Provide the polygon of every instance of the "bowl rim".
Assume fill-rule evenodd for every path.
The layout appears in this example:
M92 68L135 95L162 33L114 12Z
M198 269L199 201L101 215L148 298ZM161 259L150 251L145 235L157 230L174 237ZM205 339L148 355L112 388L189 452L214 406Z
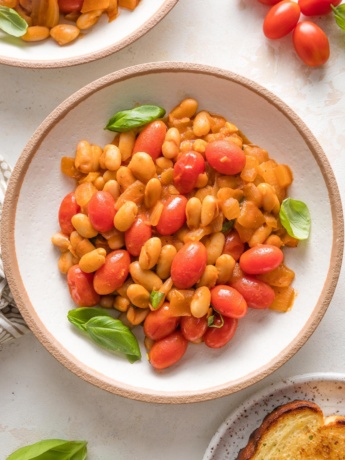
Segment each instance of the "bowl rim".
M344 245L344 221L341 199L334 173L326 156L318 142L306 125L285 102L265 88L250 79L226 70L202 64L179 62L163 61L136 65L119 70L97 79L74 93L54 109L39 126L26 145L14 168L6 191L1 222L1 244L4 268L9 286L19 310L29 327L40 342L57 360L71 371L86 381L107 391L131 399L149 402L174 404L198 402L222 397L239 391L256 383L272 373L285 363L300 349L313 333L323 317L332 299L340 274ZM162 72L183 72L193 74L205 74L232 81L258 94L284 114L299 132L308 146L318 165L325 181L328 191L331 208L333 229L333 240L330 261L330 267L319 298L314 310L315 314L306 323L298 335L275 359L249 374L234 381L228 382L205 390L157 394L156 392L123 384L119 385L84 364L80 366L80 362L52 336L36 314L30 311L30 301L21 278L16 256L14 232L17 205L21 186L36 150L55 124L68 113L71 109L96 92L117 82L142 75Z
M100 50L96 51L84 56L79 56L56 60L52 59L48 60L36 59L32 60L20 59L15 59L0 54L0 64L8 65L13 67L39 69L60 68L80 65L101 59L119 51L133 43L146 34L163 19L178 2L180 0L165 0L161 7L148 20L119 42L108 46Z

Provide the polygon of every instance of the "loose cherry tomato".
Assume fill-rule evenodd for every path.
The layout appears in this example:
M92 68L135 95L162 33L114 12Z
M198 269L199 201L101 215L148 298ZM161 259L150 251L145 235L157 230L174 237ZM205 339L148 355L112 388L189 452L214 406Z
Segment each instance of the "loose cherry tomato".
M229 140L216 140L208 144L206 148L205 153L206 158L209 163L216 171L225 175L231 175L238 174L244 168L246 159L243 151L238 145L233 142Z
M293 44L298 55L305 64L312 67L323 65L328 59L330 55L330 48L328 38L322 29L314 23L310 21L301 21L296 27L293 34Z
M105 263L95 272L93 281L94 289L98 294L105 295L112 293L122 285L128 276L130 262L131 262L129 253L125 250L116 250L111 252L106 256Z
M340 4L342 0L297 0L300 7L301 13L307 16L312 16L325 15L331 13L332 10L331 5L336 7Z
M139 256L141 249L144 244L152 235L152 228L150 223L147 217L143 214L139 214L132 225L125 233L125 244L128 251L131 255L135 256Z
M211 289L211 303L214 308L222 315L227 317L236 318L242 318L247 312L247 304L242 294L232 287L225 285L219 285Z
M170 235L176 232L182 227L186 220L186 214L185 212L188 199L182 195L173 195L168 198L163 204L164 206L158 223L156 227L158 232L162 235Z
M80 206L77 204L74 191L65 196L60 205L58 215L59 224L62 232L69 235L75 230L71 222L72 217L76 214L80 212Z
M269 272L278 267L282 262L284 257L283 253L280 248L272 245L264 244L259 244L244 252L241 256L239 261L240 267L246 274L260 274Z
M225 234L225 243L223 249L223 254L228 254L232 256L236 261L238 261L245 248L245 246L243 242L242 242L238 233L236 230L232 230L226 233Z
M175 331L166 337L162 339L155 342L152 347L149 353L149 360L151 364L154 368L158 370L167 368L175 364L182 358L186 351L188 346L188 342L185 338L180 331Z
M266 5L274 5L280 2L282 0L258 0L258 2L259 2Z
M163 142L164 142L167 129L165 123L161 120L155 120L147 125L140 133L135 142L133 150L133 154L139 152L144 152L148 154L155 160L161 155Z
M165 337L174 331L177 327L179 323L179 317L173 316L172 315L169 307L169 303L164 303L159 309L155 311L151 311L147 316L144 322L144 332L146 336L155 341L159 340Z
M208 328L204 336L204 341L206 345L210 348L220 348L227 344L233 337L236 331L238 324L238 319L234 318L227 317L223 317L223 326L222 324L222 320L219 316L215 314L214 325L218 327L208 327Z
M174 184L181 194L186 194L190 192L196 185L199 175L205 172L205 162L203 157L200 153L196 152L187 152L180 157L176 162L174 166Z
M273 302L275 297L275 293L273 289L266 283L260 280L253 276L248 275L237 279L231 282L231 286L237 290L244 298L247 303L248 307L258 309L262 309L269 308Z
M200 318L196 318L192 316L183 316L180 320L180 325L181 331L184 337L189 341L194 343L198 343L202 338L206 331L208 327L208 322L206 316Z
M264 20L263 27L263 31L265 36L270 39L278 39L286 35L292 31L295 27L298 22L300 15L300 8L298 4L292 1L287 0L283 0L272 7L268 12Z
M69 13L76 12L80 12L81 9L83 4L83 0L58 0L58 4L60 12L64 14Z
M89 307L94 306L100 301L100 297L98 293L94 289L93 285L94 273L86 273L82 271L78 265L74 265L68 270L67 277L67 281L70 294L74 303L80 307Z
M103 191L98 191L93 194L88 204L88 216L92 225L94 229L101 233L106 232L110 230L114 227L115 205L115 201L113 197L109 192Z
M178 251L173 260L171 267L171 275L173 283L177 289L187 289L193 286L201 277L205 269L207 261L207 252L205 246L200 242L196 241L192 241L187 243Z

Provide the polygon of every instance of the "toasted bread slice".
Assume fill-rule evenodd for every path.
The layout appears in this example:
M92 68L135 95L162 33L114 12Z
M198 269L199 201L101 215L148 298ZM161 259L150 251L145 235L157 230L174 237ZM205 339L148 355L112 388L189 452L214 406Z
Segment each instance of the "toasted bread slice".
M278 407L266 416L261 424L251 435L247 444L239 453L236 460L345 460L345 416L334 415L325 417L320 407L311 401L297 400Z

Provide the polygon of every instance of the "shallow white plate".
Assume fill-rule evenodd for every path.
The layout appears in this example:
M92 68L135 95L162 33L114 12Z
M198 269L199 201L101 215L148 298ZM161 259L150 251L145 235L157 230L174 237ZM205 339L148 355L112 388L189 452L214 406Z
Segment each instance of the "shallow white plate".
M19 67L42 68L50 68L63 67L81 64L105 57L131 44L150 30L175 6L178 0L142 0L133 12L124 8L119 8L119 16L109 24L106 15L102 15L98 23L88 32L69 45L59 46L52 38L44 41L35 43L27 43L20 39L7 35L0 30L0 63Z
M345 374L329 373L313 373L292 377L281 382L272 384L246 401L225 420L213 437L202 460L235 460L239 452L247 443L250 435L261 423L264 417L276 407L294 400L301 399L313 401L320 406L326 416L334 414L345 415Z

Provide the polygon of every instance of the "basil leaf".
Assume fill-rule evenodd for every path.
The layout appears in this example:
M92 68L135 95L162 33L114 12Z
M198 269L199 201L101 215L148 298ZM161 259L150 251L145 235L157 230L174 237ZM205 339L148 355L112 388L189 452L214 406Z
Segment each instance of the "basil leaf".
M156 119L161 118L165 115L166 111L162 108L158 106L150 105L142 105L131 109L118 112L110 118L105 128L104 129L117 132L125 132L130 130L134 128L140 127Z
M90 319L85 325L85 330L93 341L102 347L108 350L118 352L125 354L130 362L134 362L141 358L141 354L137 339L127 326L124 325L120 320L105 316L97 316Z
M341 29L345 31L345 4L342 4L336 7L335 8L332 4L330 5L333 11L334 17L337 24Z
M287 198L282 202L279 214L280 220L283 226L287 231L289 235L299 240L304 240L308 238L310 233L311 221L309 210L307 206L304 202L292 199L293 198Z
M27 22L13 9L5 6L0 6L0 29L1 29L8 34L16 37L20 37L26 33L28 26Z
M94 307L80 307L69 311L67 315L68 320L73 324L80 329L84 331L86 330L85 325L91 318L98 316L111 316L109 312L105 309Z
M221 231L224 233L225 233L233 228L235 221L235 219L231 220L228 220L224 221L222 227Z
M220 325L216 325L214 322L215 317L212 315L208 317L208 327L220 328L223 327L224 323L224 319L222 315L217 311L217 313L221 321L221 323Z
M150 299L149 301L151 305L154 309L157 309L160 305L161 302L164 297L164 293L162 292L156 291L152 291L150 295Z
M19 449L12 453L6 460L85 460L87 455L87 441L69 441L57 439L47 439Z

